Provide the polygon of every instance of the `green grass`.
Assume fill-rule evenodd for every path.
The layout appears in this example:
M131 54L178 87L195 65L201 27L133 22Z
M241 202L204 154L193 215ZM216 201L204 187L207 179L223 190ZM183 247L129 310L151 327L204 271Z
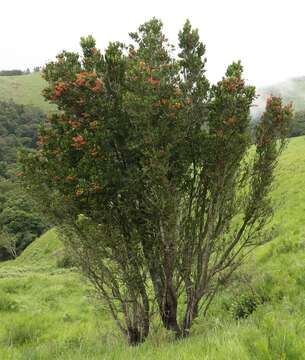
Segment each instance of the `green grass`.
M30 245L18 259L1 264L0 269L0 360L60 359L64 360L75 359L153 359L264 360L305 360L305 190L305 137L293 138L280 160L273 197L276 205L276 215L274 221L278 229L278 234L274 241L259 249L237 275L232 288L220 295L216 300L207 319L199 318L189 339L177 342L155 322L148 342L136 348L128 347L118 333L106 309L95 299L91 288L84 278L73 269L59 268L57 259L63 254L63 248L53 229ZM231 304L249 291L253 291L265 299L247 319L236 321L231 314Z
M30 105L35 106L46 112L54 110L54 107L44 100L41 93L43 89L46 85L46 83L41 77L39 73L33 73L28 75L12 76L0 76L0 100L12 100L19 104Z

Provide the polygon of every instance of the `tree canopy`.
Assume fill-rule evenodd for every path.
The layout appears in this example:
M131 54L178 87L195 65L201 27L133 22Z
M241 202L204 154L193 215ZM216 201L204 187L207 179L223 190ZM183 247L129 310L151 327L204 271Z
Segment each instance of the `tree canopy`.
M272 213L269 193L277 160L284 146L291 119L291 104L284 106L278 97L268 97L265 111L256 127L254 145L249 129L251 105L255 97L255 88L245 84L241 62L234 62L229 66L224 77L215 85L211 85L205 75L205 47L200 41L198 31L187 21L178 36L179 43L178 54L162 32L162 23L156 18L140 26L138 32L131 33L132 44L127 46L119 42L110 43L104 54L96 48L95 41L91 36L81 39L82 55L65 51L45 66L43 73L48 85L44 92L44 98L57 105L59 111L51 116L40 132L38 152L22 155L23 179L53 218L83 271L93 283L102 299L106 302L119 328L132 345L141 342L148 336L154 301L156 302L163 325L179 337L188 335L194 320L201 311L205 313L218 290L226 285L235 269L239 267L249 252L270 239L270 234L265 227Z

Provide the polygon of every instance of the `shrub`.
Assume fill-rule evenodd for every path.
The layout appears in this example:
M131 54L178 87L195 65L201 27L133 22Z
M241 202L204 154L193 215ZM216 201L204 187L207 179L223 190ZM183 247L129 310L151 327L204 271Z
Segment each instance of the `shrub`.
M250 315L255 311L258 305L260 305L263 301L261 297L255 293L243 293L239 298L235 299L231 306L230 310L232 315L236 320L241 319L247 318Z
M69 254L66 253L64 254L58 258L56 264L58 268L71 268L75 266L75 263L72 258Z

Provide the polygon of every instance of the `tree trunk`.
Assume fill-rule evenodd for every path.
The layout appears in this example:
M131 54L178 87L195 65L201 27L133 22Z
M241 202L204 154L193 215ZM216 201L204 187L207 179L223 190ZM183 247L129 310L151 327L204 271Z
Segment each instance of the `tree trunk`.
M143 319L143 322L138 326L131 326L127 328L128 345L135 346L139 345L145 341L149 333L149 319Z
M188 337L193 321L197 316L198 314L198 302L193 300L188 303L186 311L183 322L183 325L181 333L181 337L186 338L184 337Z
M128 334L128 341L129 345L134 346L136 346L144 342L145 339L141 333L138 328L134 327L134 328L129 327L127 332Z
M174 331L175 332L177 337L179 337L181 332L180 328L177 321L177 300L176 295L172 289L168 289L165 295L165 298L159 306L160 314L164 327L168 330Z

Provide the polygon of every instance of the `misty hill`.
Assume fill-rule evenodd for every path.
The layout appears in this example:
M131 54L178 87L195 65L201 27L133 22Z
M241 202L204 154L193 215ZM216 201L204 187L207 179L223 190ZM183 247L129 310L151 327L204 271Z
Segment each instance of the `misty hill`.
M259 115L263 110L265 105L266 99L270 94L278 96L282 96L285 102L289 102L292 101L296 112L305 110L305 76L302 77L299 77L288 79L284 81L268 86L256 89L259 96L256 106L254 107L253 112L255 115Z

